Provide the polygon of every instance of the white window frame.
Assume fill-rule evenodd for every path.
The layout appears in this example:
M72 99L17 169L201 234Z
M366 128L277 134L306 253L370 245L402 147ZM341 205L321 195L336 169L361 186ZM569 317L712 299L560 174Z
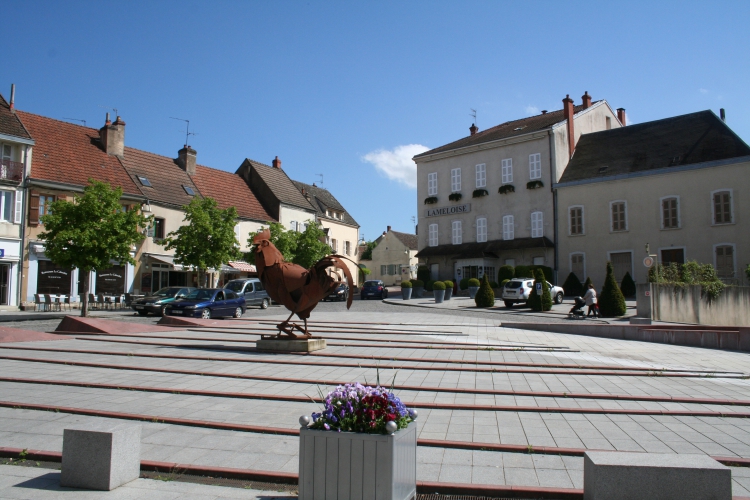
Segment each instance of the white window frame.
M544 236L544 219L542 211L535 211L531 213L531 238L539 238ZM535 227L535 223L537 223L538 227ZM537 221L535 221L535 215L536 217Z
M511 158L501 160L501 182L504 186L504 184L511 184L513 181L513 177L512 158Z
M581 255L583 258L583 271L584 277L577 277L584 283L587 278L586 266L587 262L586 256L585 252L571 252L569 255L569 269L572 274L573 268L572 260L574 256Z
M503 240L514 240L514 215L505 215L502 219L503 236Z
M714 190L710 192L711 215L711 226L722 226L735 223L734 212L734 200L733 189L728 188ZM716 215L715 210L714 195L723 192L729 192L730 200L730 222L726 223L716 223ZM679 209L678 211L678 220L679 218Z
M455 168L451 170L451 192L453 193L461 191L461 168Z
M628 205L626 200L614 200L609 202L609 213L610 229L610 233L617 232L624 232L629 230L629 226ZM615 203L623 203L625 208L624 212L625 218L625 228L621 230L614 230L614 221L612 209Z
M625 250L613 250L607 252L607 261L611 263L611 254L618 253L631 253L631 268L629 272L632 278L635 280L635 275L634 270L635 264L634 257L634 253L632 249ZM661 259L661 249L659 249L659 262ZM620 284L618 281L618 285Z
M477 228L476 241L479 242L487 242L487 217L481 217L476 219L476 230Z
M455 220L451 222L451 236L452 244L457 245L462 243L462 220Z
M436 196L438 193L438 185L437 172L428 173L427 180L428 196Z
M336 253L338 250L338 240L336 239L331 239L331 246L334 253Z
M438 233L438 224L430 224L428 228L428 246L433 247L438 246L438 240L439 242Z
M530 180L542 179L541 158L541 153L535 153L529 155L529 176Z
M18 192L15 190L10 190L0 189L0 223L4 223L13 224L18 217L17 212L18 208L17 207L16 197ZM10 207L10 213L6 214L4 212L5 203L4 196L11 196Z
M486 164L482 163L475 166L476 180L476 188L482 188L486 187Z
M717 247L727 246L731 246L733 249L733 263L734 275L737 276L739 272L737 265L737 255L736 244L732 243L718 243L713 245L712 249L714 269L718 271L716 252ZM718 190L721 191L727 191L725 190Z
M569 236L581 236L585 235L585 211L583 205L568 206L568 226L569 230L568 232ZM572 227L573 229L572 221L571 210L581 208L581 233L572 233Z
M344 246L346 256L351 254L351 245L350 241L346 240Z
M234 228L235 237L238 245L240 246L242 245L240 224L238 223L237 223Z
M681 204L679 195L670 195L668 196L664 196L659 199L659 211L660 225L662 230L673 230L682 228L681 221ZM676 199L677 217L677 227L671 227L667 228L664 224L663 201L668 199Z
M290 231L294 231L295 233L297 230L297 221L292 220L291 222L290 220Z
M381 265L380 271L380 275L382 276L386 276L387 274L387 265Z
M19 224L23 223L23 191L19 190L16 190L15 195L15 210L14 223Z

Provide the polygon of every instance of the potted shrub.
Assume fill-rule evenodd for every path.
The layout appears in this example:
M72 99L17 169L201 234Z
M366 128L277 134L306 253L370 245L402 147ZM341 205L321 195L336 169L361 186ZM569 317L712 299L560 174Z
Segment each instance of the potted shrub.
M544 186L543 182L540 180L535 180L527 182L527 189L532 190L530 189L535 189L540 188Z
M460 201L462 198L462 194L459 192L454 192L449 195L449 200L454 201Z
M401 284L402 297L404 300L408 300L411 298L412 290L412 282L408 280L404 280Z
M487 277L487 275L485 275L480 287L478 291L475 296L475 303L477 307L494 307L495 300L495 296L493 290Z
M462 278L459 282L459 286L460 290L466 290L468 287L469 278Z
M504 194L515 192L515 188L513 185L509 184L505 184L505 185L500 186L497 193Z
M480 285L480 281L476 278L472 278L468 280L468 287L471 299L474 299L476 294L479 289Z
M427 197L424 201L424 204L434 204L438 202L438 198L435 196L429 196L431 197Z
M424 283L421 279L416 279L411 281L413 291L412 293L415 298L421 298L424 290Z
M472 194L473 199L474 198L478 198L486 196L490 193L485 189L475 189Z
M444 282L439 281L435 281L432 285L433 285L433 295L436 303L441 303L444 301L445 293L446 286Z
M445 300L450 300L452 296L453 292L454 284L451 280L447 280L443 282L445 285Z
M408 408L390 391L381 387L369 387L357 383L339 386L325 397L323 411L300 417L299 462L299 498L312 498L323 492L325 498L348 498L356 492L367 498L395 500L406 500L416 496L416 460L417 430L416 425L417 411Z

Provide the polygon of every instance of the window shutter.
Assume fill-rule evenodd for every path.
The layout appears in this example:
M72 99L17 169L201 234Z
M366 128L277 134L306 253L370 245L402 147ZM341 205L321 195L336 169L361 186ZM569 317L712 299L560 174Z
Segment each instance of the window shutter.
M39 193L35 191L31 191L29 197L30 195L29 212L29 225L33 227L38 226L39 222Z
M21 190L17 190L15 194L15 208L14 221L17 225L22 223L22 216L23 198Z

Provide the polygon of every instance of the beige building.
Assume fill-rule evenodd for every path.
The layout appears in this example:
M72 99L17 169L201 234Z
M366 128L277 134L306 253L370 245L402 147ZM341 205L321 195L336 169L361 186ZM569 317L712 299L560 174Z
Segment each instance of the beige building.
M418 262L417 254L418 248L418 235L393 231L389 225L386 230L376 241L377 245L372 249L372 260L365 263L372 273L366 279L381 280L388 286L400 284L404 280L415 278Z
M580 139L574 157L556 186L560 220L560 276L562 280L572 271L582 282L590 276L597 288L603 286L607 261L612 261L618 283L628 271L637 283L647 282L647 269L643 263L646 243L661 263L694 261L713 264L722 278L731 283L746 283L743 270L750 262L750 199L744 199L750 191L750 148L711 110L586 135Z
M480 132L472 124L470 136L413 157L417 167L418 239L419 259L431 269L433 279L454 279L481 277L486 273L495 281L500 265L544 265L557 269L555 213L555 204L552 186L562 175L580 137L591 132L621 127L624 120L624 110L613 111L606 101L593 102L587 92L577 107L569 97L563 98L563 109L505 123Z

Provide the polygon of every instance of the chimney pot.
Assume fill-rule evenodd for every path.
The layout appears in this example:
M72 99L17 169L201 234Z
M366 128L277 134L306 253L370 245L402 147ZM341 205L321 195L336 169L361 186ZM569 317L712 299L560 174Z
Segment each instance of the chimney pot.
M541 113L542 114L544 115L545 114L549 111L547 110L542 110Z
M475 124L472 124L471 128L470 126L470 135L475 135L478 131L478 126L477 128Z
M196 174L196 169L197 151L192 148L188 145L185 145L182 149L178 151L178 156L177 161L178 165L190 175L192 176Z
M106 118L105 125L99 130L101 143L106 153L112 155L122 158L124 153L125 122L121 120L119 115L114 123L111 122L109 113L107 113Z
M623 108L618 108L617 111L617 116L622 125L625 126L627 125L626 120L626 116L625 109Z
M387 226L387 232L390 232L391 230L391 226Z
M565 99L563 99L564 112L564 116L566 120L567 124L568 143L569 147L569 159L573 156L575 145L574 122L574 106L573 101L568 94Z
M15 84L11 84L10 100L9 107L10 111L15 114Z
M720 117L723 122L726 122L725 108L720 108Z
M583 108L586 109L591 106L592 101L591 97L586 90L585 93L582 97L583 103Z
M281 169L281 165L282 163L278 156L276 156L274 160L272 162L272 166L275 168Z

